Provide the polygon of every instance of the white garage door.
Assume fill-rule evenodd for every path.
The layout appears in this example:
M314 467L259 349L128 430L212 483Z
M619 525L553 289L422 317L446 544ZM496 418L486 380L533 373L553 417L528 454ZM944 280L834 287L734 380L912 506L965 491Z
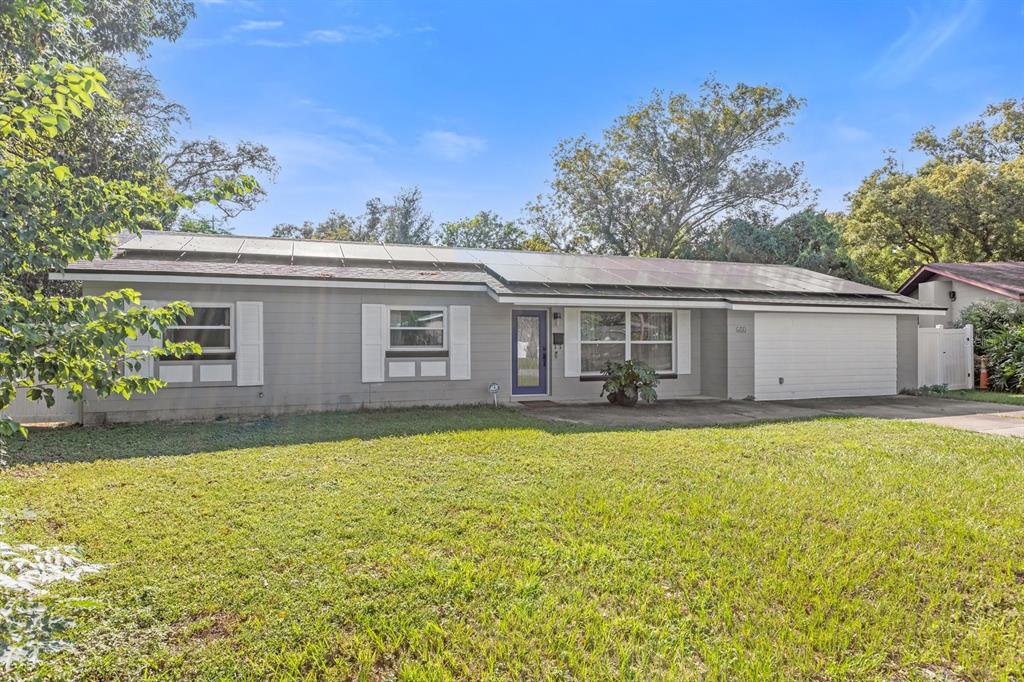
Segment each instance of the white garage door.
M890 395L897 393L896 317L890 315L804 313L757 313L754 327L755 363L755 398L760 400L855 396Z

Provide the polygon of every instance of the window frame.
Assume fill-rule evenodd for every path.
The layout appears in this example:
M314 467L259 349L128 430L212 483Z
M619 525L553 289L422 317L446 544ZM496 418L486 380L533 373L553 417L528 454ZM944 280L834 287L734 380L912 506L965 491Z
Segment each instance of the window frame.
M603 308L580 308L579 313L579 328L578 333L579 345L580 377L593 377L601 375L601 371L586 371L583 367L583 355L582 348L584 344L625 345L625 360L632 359L632 344L643 345L664 345L671 344L671 369L655 370L659 376L674 375L677 370L677 335L678 331L676 310L659 308ZM588 341L583 338L583 314L592 312L602 313L613 312L625 312L625 341ZM671 317L671 341L632 341L632 313L668 313Z
M193 311L200 308L220 308L229 310L229 325L195 325L181 324L169 325L164 332L165 338L168 331L182 329L186 330L203 329L213 329L218 330L227 329L229 333L229 347L209 347L203 346L199 358L206 355L234 353L236 344L235 331L236 318L235 307L234 303L218 303L190 302L189 304Z
M448 306L426 305L388 305L386 308L387 330L385 350L407 352L412 351L435 352L448 350L448 332L449 326L448 313ZM425 327L393 327L391 323L391 311L415 311L442 312L442 342L441 346L430 345L426 346L405 346L393 345L391 341L391 332L396 329L409 330L433 330L433 328Z

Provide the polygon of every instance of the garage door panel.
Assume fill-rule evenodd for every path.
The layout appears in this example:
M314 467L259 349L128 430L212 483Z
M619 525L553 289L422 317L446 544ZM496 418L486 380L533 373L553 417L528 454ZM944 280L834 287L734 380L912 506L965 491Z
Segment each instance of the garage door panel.
M755 397L759 400L854 396L889 395L896 393L896 316L890 315L800 313L758 313L755 322Z

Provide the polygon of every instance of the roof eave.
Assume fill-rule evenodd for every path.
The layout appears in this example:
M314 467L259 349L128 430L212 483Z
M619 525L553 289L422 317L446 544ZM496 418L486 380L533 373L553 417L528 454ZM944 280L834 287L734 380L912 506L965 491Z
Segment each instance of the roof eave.
M930 265L923 265L897 290L902 295L909 295L908 292L917 287L930 276L941 276L965 284L973 286L1017 300L1024 300L1024 292L1007 289L991 283L977 280Z

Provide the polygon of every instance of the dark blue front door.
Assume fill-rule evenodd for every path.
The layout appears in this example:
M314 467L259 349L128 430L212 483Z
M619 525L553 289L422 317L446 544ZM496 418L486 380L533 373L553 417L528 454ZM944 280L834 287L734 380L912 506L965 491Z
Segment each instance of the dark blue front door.
M513 355L512 376L512 393L518 395L547 394L548 363L547 311L539 310L514 310L512 316L512 349Z

